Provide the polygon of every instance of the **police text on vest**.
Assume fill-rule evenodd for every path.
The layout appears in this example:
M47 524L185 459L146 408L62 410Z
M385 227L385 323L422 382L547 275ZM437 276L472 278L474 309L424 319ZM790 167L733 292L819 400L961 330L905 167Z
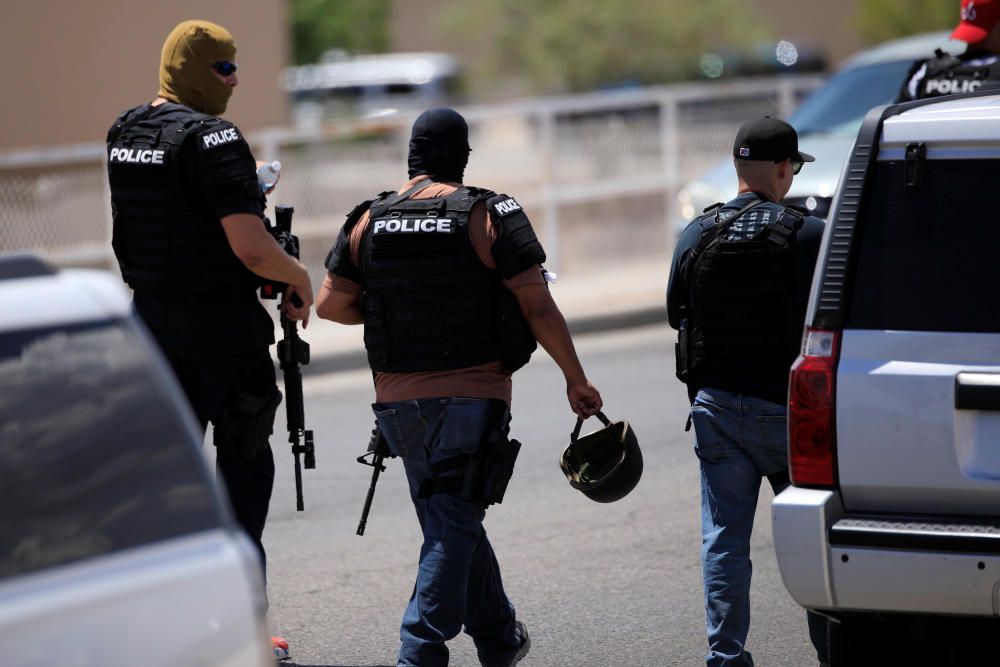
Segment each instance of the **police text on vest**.
M123 163L150 164L163 165L165 150L137 149L116 147L111 149L109 157L109 161Z
M229 128L208 134L203 137L203 148L209 148L238 140L240 136L236 128Z
M512 198L507 199L497 203L494 206L497 212L502 215L507 215L521 209L520 205Z
M926 84L926 89L927 93L954 94L973 92L982 86L983 81L940 79L929 79Z
M413 219L392 218L375 220L373 234L388 233L452 233L454 229L453 221L449 219L428 218L424 219Z

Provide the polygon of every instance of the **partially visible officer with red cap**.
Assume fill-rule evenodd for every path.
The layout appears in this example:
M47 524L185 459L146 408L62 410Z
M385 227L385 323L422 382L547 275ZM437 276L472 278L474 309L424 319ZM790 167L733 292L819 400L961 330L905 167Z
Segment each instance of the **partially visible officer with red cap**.
M1000 0L962 0L960 11L961 20L950 36L954 39L967 42L969 46L965 52L957 56L945 53L938 48L933 58L916 61L908 72L896 101L903 102L953 94L973 92L981 89L1000 88Z
M269 347L274 343L273 322L255 294L263 278L288 284L282 308L291 319L307 322L314 295L306 268L283 250L266 229L262 220L265 202L251 149L236 126L220 118L237 83L234 37L223 27L206 21L184 21L173 29L163 45L157 98L122 113L109 130L107 140L113 223L112 244L124 279L134 291L134 305L165 354L203 427L213 422L218 472L223 477L236 518L257 546L263 568L266 558L261 541L274 480L274 463L269 441L280 397ZM287 658L287 642L275 640L276 656ZM293 293L301 299L300 307L291 303Z

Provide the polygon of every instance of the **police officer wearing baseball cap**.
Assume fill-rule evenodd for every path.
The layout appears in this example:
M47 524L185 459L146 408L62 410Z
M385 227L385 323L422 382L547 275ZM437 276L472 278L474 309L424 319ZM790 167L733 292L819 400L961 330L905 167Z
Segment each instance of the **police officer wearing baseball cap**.
M754 665L745 646L750 624L750 539L760 485L766 477L777 494L789 484L787 465L786 411L788 374L799 348L808 296L824 223L800 210L782 205L794 177L813 157L799 150L796 130L781 120L764 116L741 126L732 149L739 182L739 194L728 203L713 205L683 231L673 255L667 294L668 323L678 331L677 377L687 384L691 404L688 426L695 428L695 449L701 472L702 559L709 650L705 660L710 667ZM825 619L810 614L808 627L821 664L826 660Z
M960 10L960 21L950 36L954 39L967 42L968 46L965 52L956 56L936 49L934 57L916 61L908 72L895 102L902 102L953 94L972 92L983 89L1000 88L1000 0L962 0Z
M269 346L274 343L274 325L255 294L263 278L289 285L282 308L291 319L307 322L313 295L307 270L276 243L262 222L265 203L251 150L237 126L220 118L238 82L235 39L224 27L203 20L183 21L170 32L162 47L158 93L154 100L125 111L114 123L106 136L113 219L112 245L124 279L134 291L134 305L169 361L203 428L212 421L218 473L223 479L236 518L256 546L263 566L265 557L261 540L273 486L274 462L268 440L280 399ZM274 642L276 657L287 658L287 643L277 637ZM293 304L292 295L298 295L302 305Z

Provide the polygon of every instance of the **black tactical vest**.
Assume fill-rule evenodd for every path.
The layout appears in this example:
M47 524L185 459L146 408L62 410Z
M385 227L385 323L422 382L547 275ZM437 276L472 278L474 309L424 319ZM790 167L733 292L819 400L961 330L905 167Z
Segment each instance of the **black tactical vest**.
M217 118L196 112L184 106L169 103L158 107L145 105L131 110L119 118L108 134L108 168L112 202L113 230L112 245L125 281L136 291L160 294L192 294L210 289L215 297L251 291L261 282L233 253L220 223L192 185L194 165L182 163L181 154L185 142L197 132L222 122Z
M1000 87L1000 62L996 61L986 64L973 65L969 62L978 59L970 56L957 57L937 50L934 58L927 61L925 74L917 87L917 99L922 99L947 95L973 92L984 87L991 88ZM993 54L981 53L981 58L988 58Z
M363 235L360 251L363 289L362 304L365 320L365 344L371 369L383 372L419 372L462 368L501 360L498 325L502 287L498 273L483 265L469 239L470 211L476 203L486 200L493 192L463 186L447 197L398 201L400 197L384 195L371 206L368 226Z
M688 376L686 380L692 389L710 386L745 393L748 387L786 387L790 367L799 351L802 325L797 319L794 304L796 270L793 252L796 233L803 223L802 215L788 208L749 240L727 240L725 230L746 212L721 219L717 208L710 212L716 222L703 231L699 245L690 253L681 269L688 291ZM784 402L779 388L774 396L762 396L776 402Z

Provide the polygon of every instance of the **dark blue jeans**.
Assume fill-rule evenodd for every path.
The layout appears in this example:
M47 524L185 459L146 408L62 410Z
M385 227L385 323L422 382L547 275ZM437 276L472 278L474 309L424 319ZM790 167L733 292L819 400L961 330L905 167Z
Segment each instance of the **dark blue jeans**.
M447 665L449 654L445 642L456 636L463 628L473 638L481 663L486 666L505 665L520 644L515 628L515 610L504 591L497 561L482 524L486 512L481 504L467 502L443 491L424 498L417 497L421 486L433 477L434 467L441 471L453 457L474 453L481 447L488 429L495 404L490 400L458 398L435 398L373 405L377 420L391 450L403 461L412 499L423 534L417 575L413 593L402 620L398 666L437 667Z
M709 651L705 658L708 667L753 667L752 655L745 649L750 623L749 597L751 577L750 541L761 481L768 478L776 495L788 485L787 460L786 407L758 398L706 387L699 391L691 408L691 416L696 436L695 450L700 462L701 480L702 558ZM809 613L809 633L819 660L826 661L825 618Z

